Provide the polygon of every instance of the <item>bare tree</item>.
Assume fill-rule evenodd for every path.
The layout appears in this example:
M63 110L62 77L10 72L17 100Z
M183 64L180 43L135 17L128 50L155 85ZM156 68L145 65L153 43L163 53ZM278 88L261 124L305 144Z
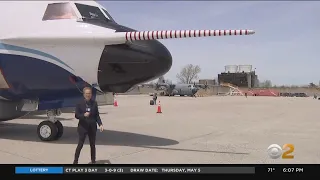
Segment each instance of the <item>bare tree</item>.
M160 76L162 77L159 77L157 83L165 83L165 81L164 76Z
M309 87L312 88L316 87L317 86L313 83L309 83Z
M181 69L180 74L179 72L176 76L178 80L179 83L184 83L189 84L193 82L194 80L198 79L198 75L201 71L201 68L197 65L187 64L189 65L187 65Z
M272 87L272 82L270 80L266 80L265 82L265 86L268 88Z
M290 88L298 88L300 86L295 85L291 85Z
M218 77L214 78L213 86L214 85L218 84L218 78L216 78Z
M168 84L173 84L171 80L167 79L165 79L165 83Z
M168 79L165 79L164 76L160 76L162 77L159 77L157 83L164 84L172 84L172 81Z
M272 82L270 80L266 80L262 82L259 84L259 86L264 88L268 88L272 87Z

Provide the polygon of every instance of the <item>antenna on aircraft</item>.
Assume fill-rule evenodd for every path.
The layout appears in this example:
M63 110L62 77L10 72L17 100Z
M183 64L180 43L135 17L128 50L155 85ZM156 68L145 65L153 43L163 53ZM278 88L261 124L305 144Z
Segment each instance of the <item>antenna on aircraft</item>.
M164 31L147 31L127 32L121 32L115 33L124 36L127 41L146 40L164 39L185 38L197 37L218 36L222 36L243 35L251 35L255 33L253 30L168 30Z
M123 32L107 33L109 34L103 33L95 33L95 41L102 40L106 45L123 44L129 41L129 42L143 40L169 39L186 38L204 37L217 36L229 36L246 35L250 35L255 34L255 31L246 29L244 30L174 30L152 31L137 31ZM49 36L44 32L40 33L29 34L26 36L8 37L2 40L8 40L13 42L16 41L21 41L25 42L30 41L41 41L42 43L47 42L59 41L67 39L66 37L61 35L53 36L54 35ZM80 37L76 34L68 34L67 38L69 43L72 41L83 41L83 40L87 41L88 39L92 40L92 36L82 36Z

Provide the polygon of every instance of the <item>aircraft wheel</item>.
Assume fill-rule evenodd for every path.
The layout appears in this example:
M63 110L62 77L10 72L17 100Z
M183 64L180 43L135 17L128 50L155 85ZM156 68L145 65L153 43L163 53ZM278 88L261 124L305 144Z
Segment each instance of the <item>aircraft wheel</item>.
M38 125L37 132L39 138L43 141L51 141L55 139L57 137L58 129L55 123L54 123L50 121L43 121Z
M57 129L57 133L55 139L56 140L60 139L62 137L63 133L63 126L61 122L60 121L56 121L55 126L56 124Z

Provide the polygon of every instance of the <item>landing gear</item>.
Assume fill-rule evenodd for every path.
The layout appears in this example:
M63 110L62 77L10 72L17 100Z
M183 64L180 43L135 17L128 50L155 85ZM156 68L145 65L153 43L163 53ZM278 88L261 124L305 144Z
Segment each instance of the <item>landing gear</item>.
M43 141L50 141L57 140L61 138L63 134L63 126L61 122L56 119L56 116L60 116L61 115L61 111L59 109L55 109L53 110L48 110L47 112L48 120L42 122L38 125L37 132L39 138Z
M54 122L48 121L44 121L39 124L37 129L37 133L39 137L42 141L50 141L55 140L58 133L58 131L57 127Z
M58 131L55 137L55 140L57 140L61 138L63 134L63 126L61 122L60 121L56 121L55 126L56 124L57 130Z

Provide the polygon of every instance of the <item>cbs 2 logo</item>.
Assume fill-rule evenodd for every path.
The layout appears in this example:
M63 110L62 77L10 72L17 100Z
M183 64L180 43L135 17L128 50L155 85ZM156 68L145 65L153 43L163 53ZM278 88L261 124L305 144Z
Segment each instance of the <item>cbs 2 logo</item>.
M282 157L282 159L293 159L294 157L294 155L292 153L294 152L294 148L295 149L293 144L284 144L282 148L277 144L273 144L268 147L268 153L270 157L274 159L278 159L281 155ZM282 151L285 150L284 152Z

